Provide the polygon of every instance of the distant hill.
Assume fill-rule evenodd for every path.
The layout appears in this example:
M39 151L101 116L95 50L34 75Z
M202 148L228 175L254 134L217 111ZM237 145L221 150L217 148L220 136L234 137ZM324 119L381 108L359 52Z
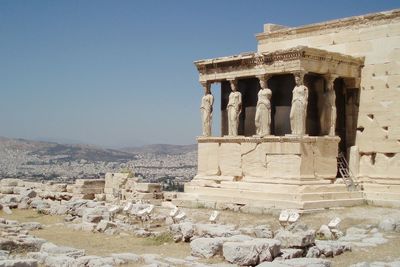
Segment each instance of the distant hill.
M133 147L120 149L123 151L136 154L136 153L151 154L163 154L163 155L167 154L174 155L197 151L197 146L196 144L188 145L180 145L160 144L154 144L150 145L147 145L139 147Z
M52 142L34 141L22 139L15 139L0 137L0 154L3 154L8 151L19 152L29 155L47 156L52 157L57 157L61 160L70 161L78 160L97 161L112 161L114 162L131 160L135 158L133 154L128 152L112 149L107 149L90 145L72 144L74 145L60 144Z

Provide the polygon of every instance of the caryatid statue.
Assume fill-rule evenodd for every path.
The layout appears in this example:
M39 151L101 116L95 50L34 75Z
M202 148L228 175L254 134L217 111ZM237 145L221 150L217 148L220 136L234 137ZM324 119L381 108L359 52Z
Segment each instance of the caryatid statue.
M258 99L256 109L255 118L256 134L259 136L263 136L270 135L271 113L271 104L270 100L272 96L272 92L267 86L267 77L261 76L259 79L260 86L261 88L258 93Z
M242 97L241 93L237 91L237 81L235 80L231 80L230 83L231 89L232 91L229 96L229 100L227 105L228 121L228 135L233 136L237 136L238 134L239 118L242 108Z
M293 135L305 135L306 129L306 120L308 100L308 88L303 85L303 81L304 75L300 74L296 74L295 79L296 86L294 88L292 92L293 95L290 113L290 119L291 131Z
M200 111L201 111L202 123L202 135L205 136L211 136L212 115L214 99L213 95L211 93L210 85L207 81L206 83L202 83L204 90L205 93L203 97L202 96Z
M325 76L326 82L326 88L324 94L324 100L321 112L320 120L321 130L321 134L324 135L335 136L336 120L336 97L334 89L334 82L337 76L330 75Z

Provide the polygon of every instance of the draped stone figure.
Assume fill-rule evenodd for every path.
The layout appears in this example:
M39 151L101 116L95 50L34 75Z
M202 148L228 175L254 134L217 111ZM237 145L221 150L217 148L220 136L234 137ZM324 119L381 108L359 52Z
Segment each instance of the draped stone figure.
M228 119L228 135L234 136L238 136L239 117L242 107L242 98L241 93L237 91L237 82L235 81L231 81L230 83L232 92L230 93L227 107Z
M292 102L290 113L290 120L291 130L293 135L304 135L306 128L306 119L308 99L308 88L302 84L302 80L298 75L295 78L296 85L291 93L293 93Z
M268 88L267 87L267 82L262 77L260 80L260 84L261 88L259 92L258 93L258 99L256 109L255 119L256 133L259 137L260 136L270 135L271 113L271 105L270 100L272 95L272 91Z
M203 97L202 96L200 111L201 111L202 123L202 135L205 136L211 136L212 115L214 99L213 95L211 94L210 85L208 83L204 85L203 84L205 93Z
M324 94L324 104L322 109L320 121L321 125L321 133L324 135L335 136L336 122L337 111L336 108L336 95L334 89L334 83L335 77L329 77L327 80L327 89Z
M334 90L332 86L328 92L328 100L330 107L330 111L331 111L330 115L329 136L335 136L336 124L337 111L336 108L336 95Z

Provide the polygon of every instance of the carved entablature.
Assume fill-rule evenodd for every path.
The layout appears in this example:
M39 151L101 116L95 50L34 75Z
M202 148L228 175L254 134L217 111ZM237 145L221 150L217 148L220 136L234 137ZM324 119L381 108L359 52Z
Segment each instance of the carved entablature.
M303 72L310 72L322 74L331 73L343 77L347 77L356 78L360 77L364 59L318 49L301 46L289 49L281 50L269 53L249 53L226 57L194 61L200 75L200 81L205 81L214 82L236 78L241 78L261 75Z

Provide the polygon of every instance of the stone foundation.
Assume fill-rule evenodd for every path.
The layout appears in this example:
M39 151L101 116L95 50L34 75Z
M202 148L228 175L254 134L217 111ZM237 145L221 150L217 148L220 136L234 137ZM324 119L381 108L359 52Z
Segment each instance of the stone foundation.
M198 173L193 180L185 185L185 193L179 194L178 199L173 201L178 205L189 206L206 206L211 208L232 209L245 206L258 212L265 212L271 209L292 208L305 210L359 205L364 203L362 192L358 191L349 192L345 184L334 184L337 172L338 137L322 137L273 136L265 138L245 137L228 137L220 138L216 137L208 138L202 137L198 139Z

